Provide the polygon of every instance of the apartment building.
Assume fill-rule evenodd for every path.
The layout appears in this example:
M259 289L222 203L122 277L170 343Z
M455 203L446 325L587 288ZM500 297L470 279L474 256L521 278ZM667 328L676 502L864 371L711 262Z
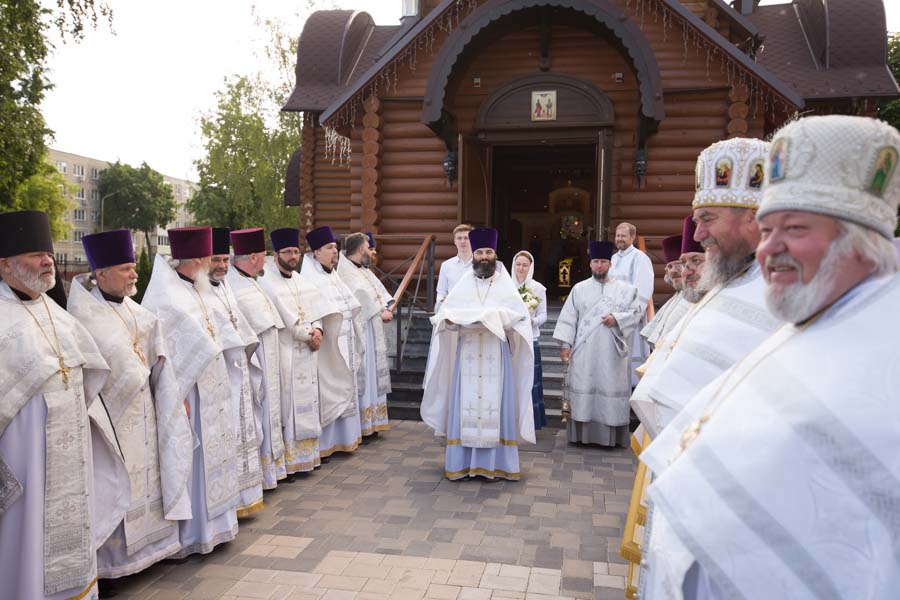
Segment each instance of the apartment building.
M87 264L81 240L83 236L103 230L102 209L107 197L101 197L99 187L100 173L112 164L106 161L51 149L49 155L49 160L68 181L76 186L73 199L76 204L67 217L72 228L66 239L54 241L57 264L64 272L69 270L80 271L86 270ZM151 233L149 252L168 254L170 250L166 228L192 225L192 217L186 209L186 203L199 188L195 182L163 175L164 181L172 186L177 208L175 220ZM132 231L137 256L146 245L145 237L142 232Z

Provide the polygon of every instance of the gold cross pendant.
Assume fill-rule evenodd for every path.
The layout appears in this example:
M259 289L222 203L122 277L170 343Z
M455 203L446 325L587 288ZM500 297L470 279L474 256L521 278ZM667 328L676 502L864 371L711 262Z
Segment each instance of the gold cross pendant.
M234 329L236 330L238 329L238 325L237 320L234 316L233 313L229 312L229 314L230 320Z
M136 339L133 343L133 350L143 364L146 366L147 364L146 358L141 350L139 342Z
M59 356L58 359L60 368L58 372L59 372L62 378L64 385L65 390L69 390L69 376L70 370L65 364L62 356Z
M208 317L206 319L206 323L208 331L212 338L216 339L215 330L211 322Z

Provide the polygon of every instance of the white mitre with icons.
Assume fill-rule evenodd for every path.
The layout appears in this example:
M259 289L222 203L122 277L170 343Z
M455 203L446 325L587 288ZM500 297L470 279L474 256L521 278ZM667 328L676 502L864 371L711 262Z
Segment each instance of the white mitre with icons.
M768 154L769 144L762 140L750 138L732 138L712 145L703 151L698 158L696 168L696 191L691 208L712 207L726 207L757 208L761 199L765 175L765 161Z

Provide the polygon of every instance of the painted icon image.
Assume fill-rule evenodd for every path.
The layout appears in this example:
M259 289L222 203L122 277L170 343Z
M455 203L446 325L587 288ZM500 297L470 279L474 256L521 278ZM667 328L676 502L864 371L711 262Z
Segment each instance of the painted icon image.
M752 165L750 173L750 178L748 184L749 188L757 190L761 189L764 178L764 171L762 162L757 162Z
M723 158L716 163L715 183L716 187L728 187L730 183L733 165L731 159Z
M785 177L785 164L788 143L786 138L779 138L772 146L770 153L770 168L769 177L770 181L778 181Z
M556 90L551 91L533 91L531 95L531 121L551 121L556 120L557 111Z
M869 191L875 195L882 196L893 175L898 159L898 152L896 148L892 147L884 147L878 153L875 164L875 170L872 176L869 187Z

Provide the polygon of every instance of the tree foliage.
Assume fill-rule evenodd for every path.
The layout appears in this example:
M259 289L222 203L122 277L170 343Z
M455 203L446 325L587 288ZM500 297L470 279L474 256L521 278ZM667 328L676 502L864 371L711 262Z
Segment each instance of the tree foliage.
M136 284L137 292L133 300L140 303L148 285L152 272L152 267L146 247L141 250L136 267L136 271L138 276L138 280Z
M105 2L90 0L57 0L53 3L35 0L0 1L0 112L0 209L10 210L20 184L40 171L47 149L45 139L51 134L39 109L45 93L52 86L46 74L46 58L52 46L47 35L55 28L64 40L69 36L76 40L82 39L86 26L96 26L99 18L112 19L112 14Z
M36 172L19 185L9 206L0 206L0 212L24 210L39 210L48 213L50 219L53 236L57 240L66 238L71 227L66 218L67 212L76 206L71 199L77 189L75 185L67 182L64 176L46 161L41 161Z
M900 32L896 32L888 35L888 65L896 81L900 81ZM896 128L900 129L900 100L892 100L881 104L878 109L878 117L887 122Z
M280 105L290 91L292 55L297 40L284 33L277 22L267 20L264 24L273 39L266 50L266 58L278 68L278 81L270 83L261 75L231 77L216 95L216 108L201 117L200 124L206 155L196 162L199 175L200 190L187 204L197 223L235 228L262 226L269 229L297 224L297 212L283 206L284 175L291 155L300 142L298 114L281 112Z
M162 175L143 162L139 169L117 161L101 174L99 182L99 192L103 198L103 215L104 227L108 229L125 228L144 232L147 247L150 247L150 233L174 220L177 208L170 185L164 182Z

